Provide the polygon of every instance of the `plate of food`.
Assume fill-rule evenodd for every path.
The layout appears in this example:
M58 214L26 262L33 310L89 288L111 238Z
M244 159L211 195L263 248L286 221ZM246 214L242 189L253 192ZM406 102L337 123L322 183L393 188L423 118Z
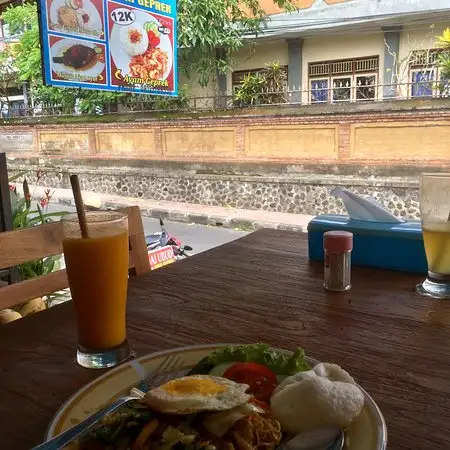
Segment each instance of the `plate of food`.
M172 45L169 36L160 31L165 28L152 15L140 10L134 10L135 16L135 21L129 25L114 24L111 31L110 43L111 55L117 68L121 70L123 76L127 75L133 78L157 80L165 80L170 73L172 66Z
M223 345L218 344L187 347L151 354L137 359L141 367L150 372L171 354L181 357L183 366L170 380L150 390L141 401L131 402L103 419L68 448L79 450L268 450L282 449L289 450L304 449L301 437L332 426L342 428L344 435L344 448L348 450L387 450L387 431L385 422L379 408L367 392L359 386L347 372L335 364L321 363L306 356L301 348L293 352L271 348L267 344ZM58 411L50 425L46 437L47 441L70 428L129 390L140 378L133 361L119 366L93 381L70 398Z
M53 1L50 7L50 21L53 29L58 29L59 27L76 32L82 32L86 34L99 35L103 34L103 29L101 17L99 12L93 3L89 0L53 0Z
M60 39L51 46L52 70L56 72L68 74L81 73L87 77L96 77L102 73L105 67L104 58L104 46L85 41L70 39Z

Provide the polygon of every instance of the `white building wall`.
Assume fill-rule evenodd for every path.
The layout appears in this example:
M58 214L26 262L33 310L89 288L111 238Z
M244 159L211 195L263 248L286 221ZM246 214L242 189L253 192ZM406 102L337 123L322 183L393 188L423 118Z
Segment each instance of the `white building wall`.
M374 56L379 56L379 72L378 85L383 83L385 45L384 33L381 29L379 31L368 33L357 33L345 35L323 36L304 38L302 61L302 87L295 87L304 91L302 98L303 103L308 101L309 80L308 75L308 64L316 62ZM247 45L234 55L235 63L232 70L249 70L261 68L266 64L277 61L282 65L288 65L289 59L288 46L284 38L273 41L261 40L256 43ZM398 57L399 61L406 59L411 50L431 48L436 48L436 37L441 34L450 23L438 23L404 27L400 35L399 53ZM195 80L186 80L181 79L180 83L187 82L190 86L191 95L200 96L213 96L218 94L214 88L215 82L206 88L202 88ZM227 76L227 92L231 96L232 88L232 76L231 71ZM403 70L406 75L399 82L408 82L408 70L400 69L399 72ZM379 97L383 94L381 86L378 90Z
M379 56L379 74L382 74L384 70L383 58L384 54L384 44L383 31L370 34L358 34L305 38L303 47L302 90L306 91L309 90L308 65L311 63L332 60L375 56ZM303 103L308 101L308 93L304 92L302 96ZM378 85L382 82L378 78Z

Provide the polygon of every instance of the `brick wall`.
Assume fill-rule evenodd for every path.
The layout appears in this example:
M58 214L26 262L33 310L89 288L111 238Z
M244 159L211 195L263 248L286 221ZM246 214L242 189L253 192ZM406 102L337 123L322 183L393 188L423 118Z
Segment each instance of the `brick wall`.
M42 156L56 158L173 161L195 162L242 163L322 164L335 165L349 164L366 165L392 165L450 166L450 111L445 109L408 111L362 111L358 113L298 114L292 109L276 115L268 111L259 111L251 115L204 117L177 117L165 119L142 118L129 116L127 122L87 123L25 123L0 126L0 150L23 157Z

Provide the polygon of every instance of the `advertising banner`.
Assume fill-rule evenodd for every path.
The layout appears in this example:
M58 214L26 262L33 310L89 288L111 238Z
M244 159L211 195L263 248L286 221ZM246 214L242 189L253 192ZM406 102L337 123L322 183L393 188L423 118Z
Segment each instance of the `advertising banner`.
M41 38L44 78L45 84L59 87L84 88L175 96L177 92L176 0L39 0Z

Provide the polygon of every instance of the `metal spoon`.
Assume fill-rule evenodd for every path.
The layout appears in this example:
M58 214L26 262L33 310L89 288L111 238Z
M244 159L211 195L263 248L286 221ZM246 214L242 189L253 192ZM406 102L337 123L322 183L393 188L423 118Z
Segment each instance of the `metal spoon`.
M301 433L296 436L282 446L282 450L342 450L344 443L344 434L341 428L335 425L322 425Z
M345 438L343 430L341 430L341 432L337 439L336 440L327 450L342 450L344 446L345 440Z

